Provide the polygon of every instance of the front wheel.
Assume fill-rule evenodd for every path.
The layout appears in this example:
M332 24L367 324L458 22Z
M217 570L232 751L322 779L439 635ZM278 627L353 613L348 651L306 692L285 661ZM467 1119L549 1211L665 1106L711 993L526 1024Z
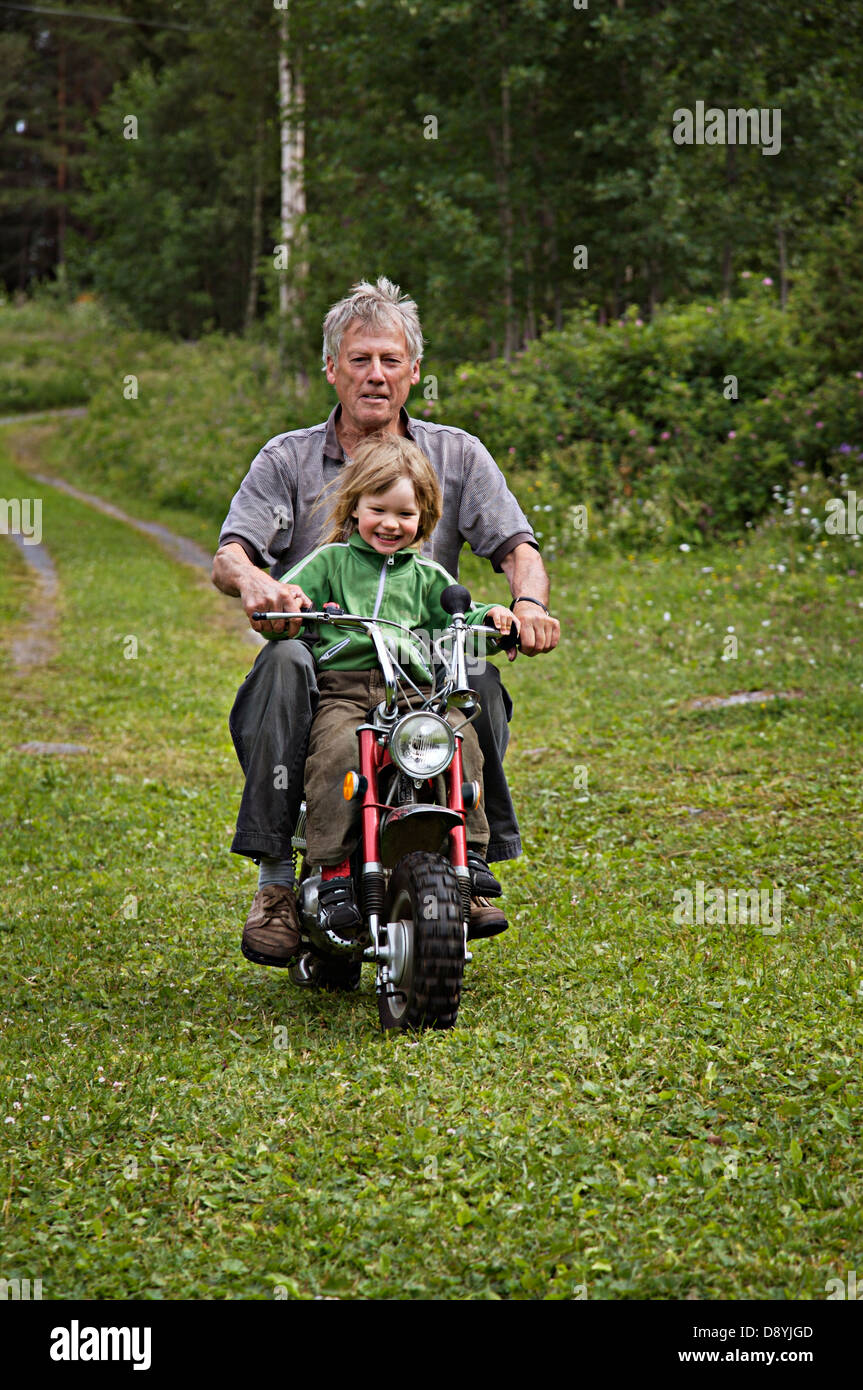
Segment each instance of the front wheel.
M385 912L389 950L389 979L377 996L381 1024L385 1030L447 1029L454 1027L459 1006L465 956L465 943L459 882L449 862L438 855L416 851L407 855L397 864L390 881Z

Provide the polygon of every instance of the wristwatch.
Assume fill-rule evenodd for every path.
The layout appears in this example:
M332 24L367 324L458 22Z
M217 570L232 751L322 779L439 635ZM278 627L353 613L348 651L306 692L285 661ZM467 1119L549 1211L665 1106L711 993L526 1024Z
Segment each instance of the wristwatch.
M547 616L550 616L548 608L541 601L526 595L522 595L511 602L510 606L510 610L513 611L516 604L523 601L530 602L540 607Z

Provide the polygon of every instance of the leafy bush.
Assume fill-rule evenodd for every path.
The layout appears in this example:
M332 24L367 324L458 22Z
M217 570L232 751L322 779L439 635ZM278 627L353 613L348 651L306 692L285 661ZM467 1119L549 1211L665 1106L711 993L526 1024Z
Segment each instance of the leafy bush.
M582 503L592 512L591 533L620 537L632 545L660 538L698 542L711 535L737 534L770 507L773 486L786 484L796 461L820 469L840 442L863 443L863 383L860 372L821 378L794 316L780 310L769 279L746 288L742 298L720 305L701 302L661 311L647 324L633 310L626 319L603 328L586 312L574 316L563 331L546 334L509 365L502 362L460 367L440 403L429 403L423 411L479 434L507 471L519 496L533 489L551 497L552 508Z

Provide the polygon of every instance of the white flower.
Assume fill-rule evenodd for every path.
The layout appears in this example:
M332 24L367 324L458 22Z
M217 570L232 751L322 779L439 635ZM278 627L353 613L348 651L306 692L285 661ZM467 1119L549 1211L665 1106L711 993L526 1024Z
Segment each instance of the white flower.
M683 552L688 552L691 547L686 543L681 543L679 546L679 550Z
M664 621L669 622L671 619L671 615L669 611L665 611L663 615Z

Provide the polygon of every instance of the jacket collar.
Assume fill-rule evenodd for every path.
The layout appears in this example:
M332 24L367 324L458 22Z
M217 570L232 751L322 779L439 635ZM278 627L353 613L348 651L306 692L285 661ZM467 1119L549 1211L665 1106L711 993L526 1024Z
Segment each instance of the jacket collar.
M362 538L358 530L354 530L349 537L348 544L354 551L377 562L381 562L388 558L392 559L394 566L403 565L419 553L414 549L408 547L395 552L389 557L384 556Z

